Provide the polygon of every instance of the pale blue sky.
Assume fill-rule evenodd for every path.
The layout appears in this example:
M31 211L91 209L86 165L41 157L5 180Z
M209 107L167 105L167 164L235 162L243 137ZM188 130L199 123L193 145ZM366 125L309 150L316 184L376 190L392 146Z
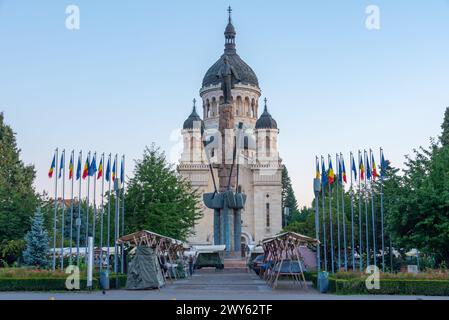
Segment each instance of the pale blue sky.
M199 1L98 1L73 0L34 1L0 0L0 110L4 111L6 120L16 131L24 162L35 164L37 171L36 185L39 190L52 188L47 173L54 147L124 153L128 156L127 171L132 169L132 159L139 158L145 145L155 142L169 153L176 143L170 140L173 130L180 128L191 109L191 99L197 98L203 75L223 52L227 5L232 4L238 54L256 71L264 97L268 98L270 111L280 127L280 153L290 172L300 204L309 204L312 198L312 183L315 155L343 152L348 159L350 149L384 147L386 156L396 166L401 166L405 156L415 147L428 144L428 138L439 134L444 110L449 104L449 0L411 1L352 0L344 1ZM71 32L65 28L65 7L70 4L78 4L81 12L81 30ZM366 5L379 5L381 17L381 30L373 31L365 28Z

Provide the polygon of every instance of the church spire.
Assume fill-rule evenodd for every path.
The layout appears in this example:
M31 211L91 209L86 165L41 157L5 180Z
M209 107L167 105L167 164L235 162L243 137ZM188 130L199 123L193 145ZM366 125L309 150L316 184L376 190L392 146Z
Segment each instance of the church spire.
M226 28L224 33L225 37L225 54L234 54L236 53L235 40L236 32L234 27L232 23L232 19L231 12L232 14L232 9L229 5L228 10L228 24Z

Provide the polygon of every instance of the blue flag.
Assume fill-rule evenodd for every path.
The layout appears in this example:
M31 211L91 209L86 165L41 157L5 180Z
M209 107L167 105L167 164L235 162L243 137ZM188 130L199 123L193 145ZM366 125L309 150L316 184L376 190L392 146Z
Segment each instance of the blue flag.
M387 167L387 165L386 161L384 157L383 151L382 150L381 157L381 176L383 179L385 171Z
M352 160L351 169L353 172L355 179L356 182L357 180L357 170L355 161L353 156L352 155Z
M76 180L79 180L81 176L81 169L82 171L81 162L81 158L79 155L77 166L76 176Z
M368 158L368 156L366 156L366 162L365 160L366 166L366 170L367 180L371 180L372 176L372 174L370 166L370 162Z
M110 180L110 170L111 172L110 165L110 160L111 162L110 156L107 163L107 164L105 177L107 182L111 181Z
M64 151L61 155L60 167L58 177L58 179L62 177L62 173L64 166Z
M94 155L94 156L91 163L89 167L88 174L90 176L94 176L97 170L96 163L96 155Z
M120 180L123 185L124 181L124 161L122 158L121 164L120 179Z
M321 182L323 186L327 185L327 173L325 167L324 159L322 159L322 167L321 178Z

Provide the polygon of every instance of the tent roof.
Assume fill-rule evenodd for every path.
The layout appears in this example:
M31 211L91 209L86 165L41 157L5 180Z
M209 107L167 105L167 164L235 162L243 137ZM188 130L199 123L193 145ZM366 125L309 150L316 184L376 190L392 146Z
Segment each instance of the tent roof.
M184 246L185 243L183 241L168 237L161 235L157 233L146 230L142 230L137 232L126 235L119 238L117 242L120 243L127 243L132 246L137 246L146 241L151 240L156 240L158 243L160 240L164 240L172 245L175 245Z
M280 240L292 240L299 243L300 244L309 244L316 245L320 244L320 241L316 239L297 233L293 232L285 232L269 238L264 239L262 242L263 244L267 244L273 241Z

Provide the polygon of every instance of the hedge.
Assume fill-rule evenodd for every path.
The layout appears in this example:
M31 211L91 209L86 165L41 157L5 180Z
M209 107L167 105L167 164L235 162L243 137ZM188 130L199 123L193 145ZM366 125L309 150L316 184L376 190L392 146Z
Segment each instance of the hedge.
M449 296L449 280L428 280L422 279L418 280L408 279L380 279L380 289L374 289L368 290L366 287L365 279L337 279L330 276L329 279L329 288L328 292L343 295L356 295L360 294L371 295L413 295L436 296ZM314 287L317 288L317 276L315 273L312 277L312 282Z
M7 278L0 278L0 291L62 291L66 290L65 284L66 278L13 278L9 277ZM111 275L109 279L111 289L116 289L116 276L119 280L119 284L118 288L124 288L126 283L126 275ZM87 278L80 278L80 290L87 290ZM95 278L93 280L93 290L99 290L100 288L99 280Z

